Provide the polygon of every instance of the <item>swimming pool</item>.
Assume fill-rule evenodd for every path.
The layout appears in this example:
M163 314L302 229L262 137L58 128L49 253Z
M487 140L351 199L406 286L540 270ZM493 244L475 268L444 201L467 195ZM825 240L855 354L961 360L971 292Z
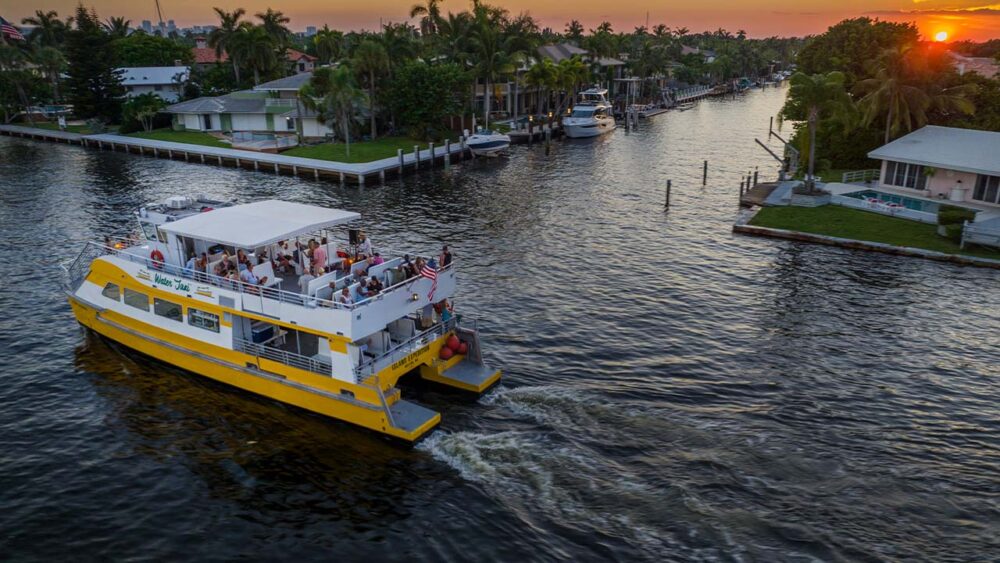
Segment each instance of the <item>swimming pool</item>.
M861 191L841 194L844 196L862 200L871 198L875 198L888 203L895 203L915 211L919 211L936 215L940 208L940 204L935 202L922 199L913 198L872 190Z

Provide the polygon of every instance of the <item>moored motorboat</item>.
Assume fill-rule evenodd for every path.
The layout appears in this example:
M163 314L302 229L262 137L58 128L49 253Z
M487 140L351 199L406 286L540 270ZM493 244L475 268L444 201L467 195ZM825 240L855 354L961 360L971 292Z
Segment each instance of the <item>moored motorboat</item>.
M333 229L359 220L358 213L274 200L243 204L178 197L139 209L140 235L130 238L86 243L76 259L65 266L64 286L74 314L82 325L131 349L186 370L270 398L413 443L439 424L440 413L403 399L396 385L400 377L416 370L424 380L479 394L500 380L500 372L483 364L477 327L458 322L448 302L456 290L456 263L444 252L441 263L417 253L376 252L357 229L345 229L350 236L337 243Z
M469 135L468 129L465 131L466 137L466 145L473 154L479 156L495 156L508 149L511 142L510 137L505 134L481 128L475 134Z
M608 90L601 88L592 88L580 93L580 99L573 108L571 114L563 119L562 126L565 136L572 138L584 138L598 136L612 131L617 127L613 112L613 108L606 98Z

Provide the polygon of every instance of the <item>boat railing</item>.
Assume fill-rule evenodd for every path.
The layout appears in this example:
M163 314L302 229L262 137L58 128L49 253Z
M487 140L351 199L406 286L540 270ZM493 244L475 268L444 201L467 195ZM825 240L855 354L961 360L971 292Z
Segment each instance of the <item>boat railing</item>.
M326 359L310 357L281 349L242 339L234 339L234 350L261 358L265 358L279 363L300 369L328 376L332 375L332 363Z
M367 379L378 374L381 370L390 365L405 358L425 345L439 338L448 332L455 329L457 325L457 320L453 318L446 321L442 321L404 341L397 344L379 355L369 359L355 368L355 379L358 384L364 383Z
M378 301L384 295L403 288L408 288L415 282L425 278L421 276L408 279L386 288L380 294L349 304L341 303L304 294L253 284L196 271L157 260L134 252L135 247L116 248L117 245L108 246L93 242L87 242L83 250L69 266L64 268L67 272L68 290L75 291L86 276L92 261L101 256L114 256L135 263L142 264L153 272L184 278L198 283L211 285L250 296L255 299L266 298L293 305L311 308L322 307L334 309L354 310ZM453 263L437 270L438 275L455 267Z

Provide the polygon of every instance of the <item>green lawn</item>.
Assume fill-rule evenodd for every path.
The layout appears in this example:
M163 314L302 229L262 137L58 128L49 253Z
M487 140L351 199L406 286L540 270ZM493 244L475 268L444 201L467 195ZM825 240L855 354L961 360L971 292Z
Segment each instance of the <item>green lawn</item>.
M58 124L53 122L24 122L16 124L22 126L50 130L59 130ZM66 130L68 132L83 134L90 134L92 133L86 124L82 124L78 125L67 125Z
M225 148L231 148L230 143L225 143L214 137L206 133L195 131L175 131L171 129L159 129L148 132L135 132L127 136L140 138L205 146Z
M918 248L952 254L960 254L1000 260L1000 252L980 247L974 247L961 250L958 244L938 235L936 231L937 226L834 205L813 208L795 207L766 207L761 209L750 223L752 225L866 241Z
M427 148L427 143L404 137L383 137L373 141L350 143L350 156L348 157L343 143L325 143L317 145L297 147L280 153L284 155L341 162L354 163L368 162L390 157L395 157L398 149L403 149L404 153L412 153L414 145L418 145L422 151Z

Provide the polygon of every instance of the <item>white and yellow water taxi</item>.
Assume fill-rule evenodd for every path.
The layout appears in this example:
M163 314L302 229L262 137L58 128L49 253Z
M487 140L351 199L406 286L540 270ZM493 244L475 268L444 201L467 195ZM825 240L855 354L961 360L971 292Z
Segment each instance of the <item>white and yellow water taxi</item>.
M161 204L144 206L137 214L142 234L134 238L87 243L75 261L65 266L67 296L79 322L97 333L161 361L252 392L410 442L418 440L439 423L441 414L402 398L396 382L415 369L423 379L479 394L500 380L500 372L483 364L478 331L473 323L459 323L447 306L456 289L456 263L436 263L431 257L374 250L347 225L361 218L357 213L274 200L237 205L200 198L174 197ZM366 291L361 282L375 279L383 288Z

